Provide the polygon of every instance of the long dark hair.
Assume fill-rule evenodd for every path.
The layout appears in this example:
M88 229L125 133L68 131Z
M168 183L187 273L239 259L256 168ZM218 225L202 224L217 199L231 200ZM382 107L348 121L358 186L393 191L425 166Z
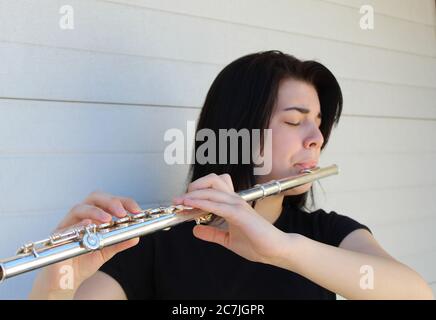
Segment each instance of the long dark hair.
M333 126L338 124L342 109L343 101L341 89L334 75L322 64L313 60L303 61L298 59L291 55L274 50L246 55L232 62L223 69L214 80L208 92L198 120L196 131L207 128L213 131L218 140L219 134L219 129L234 129L238 131L243 128L248 129L251 135L252 129L261 129L261 141L263 129L267 129L272 115L278 92L280 81L286 78L291 78L309 83L316 89L320 102L322 118L320 129L324 138L324 143L321 150L326 146ZM211 173L219 174L228 173L231 177L236 191L251 188L256 182L253 173L254 164L252 159L248 165L241 162L242 146L238 142L238 164L231 164L228 158L225 164L215 163L200 164L195 157L189 172L188 181L193 181ZM309 191L314 204L313 192L312 187L308 192L294 196L285 196L283 204L295 206L301 208L305 206ZM202 141L195 141L195 156ZM218 159L218 148L216 154ZM229 152L226 157L230 157Z

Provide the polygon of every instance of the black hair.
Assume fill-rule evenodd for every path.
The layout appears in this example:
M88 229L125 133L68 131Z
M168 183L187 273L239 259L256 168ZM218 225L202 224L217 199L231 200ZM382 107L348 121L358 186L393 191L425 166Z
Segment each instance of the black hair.
M230 63L217 75L208 92L198 120L196 132L206 128L212 130L217 138L219 137L219 129L234 129L238 131L243 128L248 129L251 135L252 129L260 129L262 139L263 129L267 129L274 109L281 80L288 78L303 81L312 85L316 89L320 103L322 119L320 129L324 138L321 150L325 147L328 141L333 125L337 125L342 111L343 99L340 87L334 75L322 64L312 60L302 61L293 56L276 50L248 54ZM231 176L236 192L253 187L256 182L253 172L254 164L252 159L249 164L245 164L240 160L242 144L238 144L238 164L232 164L229 160L224 164L218 162L212 163L200 164L194 156L194 163L190 168L188 180L193 181L210 173L221 174L226 173ZM309 191L313 202L313 192L312 187L308 192L293 196L285 196L283 204L295 206L301 208L305 206ZM197 155L197 150L203 142L195 141L194 155ZM226 157L230 157L229 151Z

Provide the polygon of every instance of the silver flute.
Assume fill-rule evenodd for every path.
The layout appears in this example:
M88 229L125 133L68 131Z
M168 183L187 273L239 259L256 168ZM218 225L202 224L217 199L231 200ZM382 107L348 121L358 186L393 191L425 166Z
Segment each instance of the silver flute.
M46 239L40 241L28 243L19 248L15 256L0 260L0 282L8 278L87 253L134 238L143 236L161 230L166 230L181 223L194 220L197 224L211 222L213 214L198 209L180 205L172 205L170 206L144 210L134 214L129 213L123 218L113 218L110 222L97 225L93 224L71 228L65 231L53 234ZM323 168L304 169L300 175L256 185L252 188L237 193L246 201L251 202L272 195L278 194L292 188L335 174L339 172L337 165L333 165Z

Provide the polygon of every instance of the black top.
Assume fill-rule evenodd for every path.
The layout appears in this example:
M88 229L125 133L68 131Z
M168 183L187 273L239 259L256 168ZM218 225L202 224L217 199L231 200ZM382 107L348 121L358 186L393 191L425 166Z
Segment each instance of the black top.
M116 255L99 269L110 275L121 285L129 299L295 299L336 299L336 294L293 272L270 265L248 261L222 246L195 238L191 232L196 222L185 222L167 231L159 231L141 238L139 244ZM285 207L274 226L287 233L298 233L317 241L337 247L345 237L354 230L363 228L371 231L367 227L348 217L333 212L327 213L322 209L309 213L293 207Z

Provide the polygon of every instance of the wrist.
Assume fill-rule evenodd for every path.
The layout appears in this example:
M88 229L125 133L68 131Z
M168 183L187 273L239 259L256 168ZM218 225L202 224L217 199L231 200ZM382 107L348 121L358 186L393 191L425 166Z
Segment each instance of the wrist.
M282 242L280 244L280 249L277 255L274 256L270 264L274 265L281 268L294 272L298 271L298 261L299 261L305 246L307 242L308 238L300 234L296 233L284 233L284 237Z

